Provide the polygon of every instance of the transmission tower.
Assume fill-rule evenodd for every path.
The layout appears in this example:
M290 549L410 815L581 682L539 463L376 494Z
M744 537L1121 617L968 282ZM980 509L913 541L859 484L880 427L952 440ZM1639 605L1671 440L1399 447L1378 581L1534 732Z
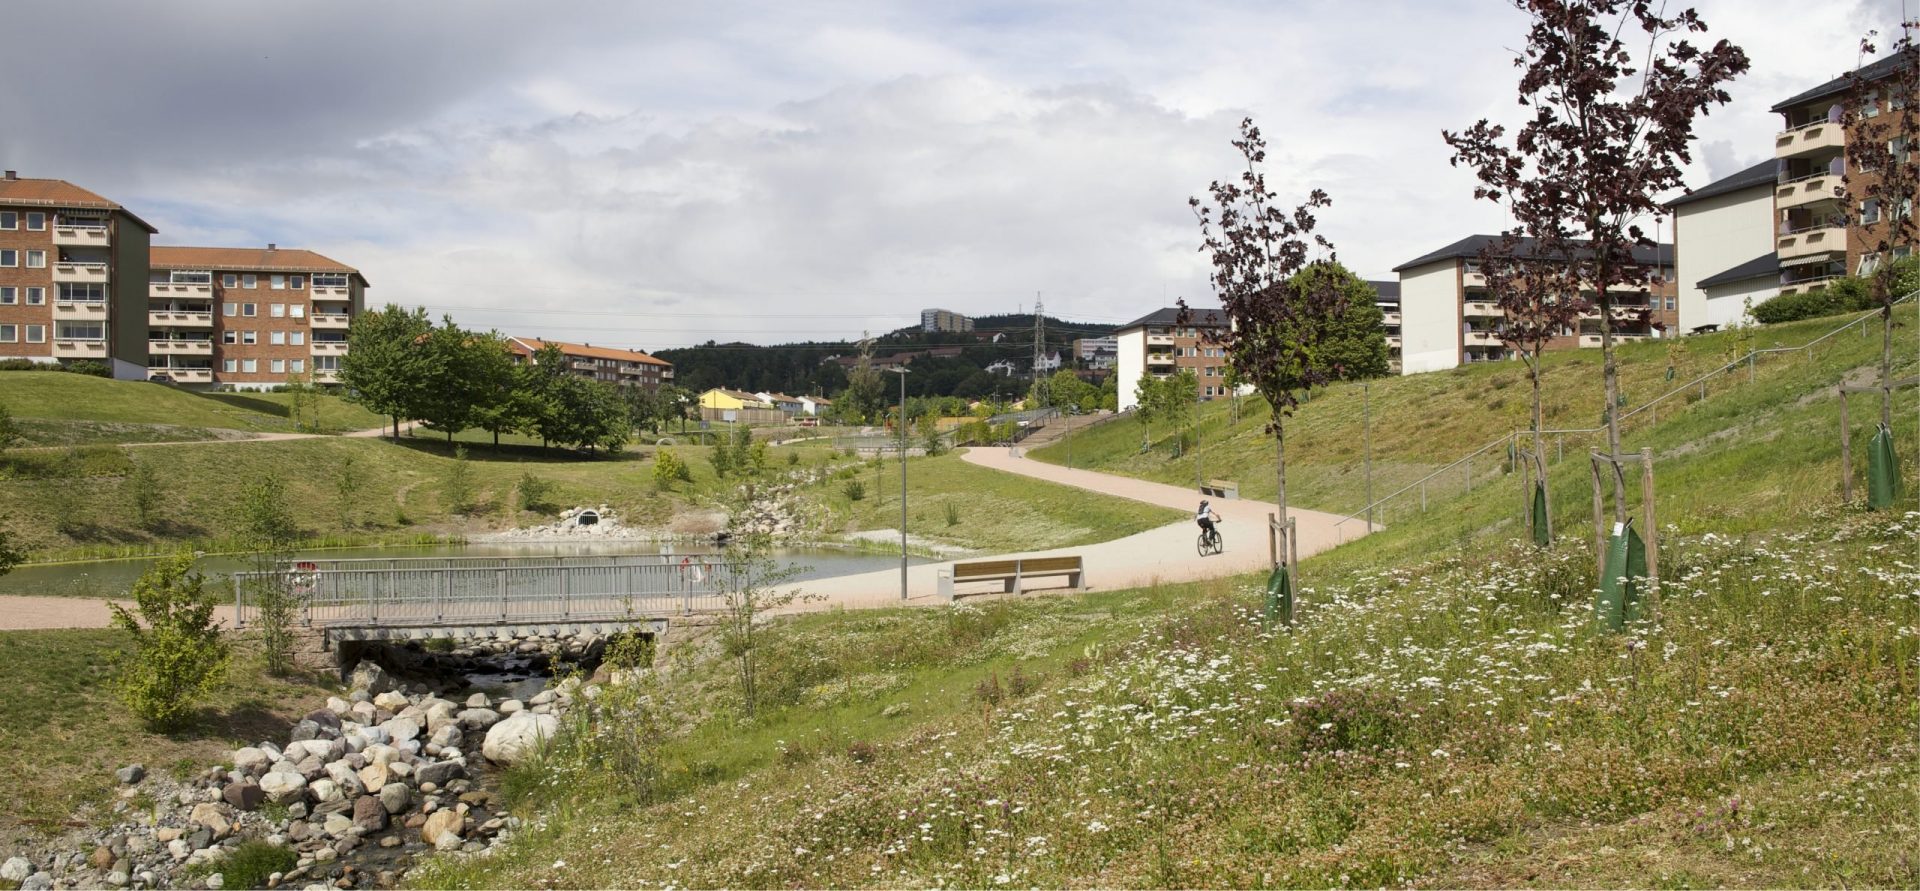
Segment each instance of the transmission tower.
M1031 371L1034 385L1033 392L1040 394L1044 402L1050 402L1049 395L1039 388L1042 377L1041 369L1045 351L1045 326L1044 305L1037 291L1034 318L1034 341Z

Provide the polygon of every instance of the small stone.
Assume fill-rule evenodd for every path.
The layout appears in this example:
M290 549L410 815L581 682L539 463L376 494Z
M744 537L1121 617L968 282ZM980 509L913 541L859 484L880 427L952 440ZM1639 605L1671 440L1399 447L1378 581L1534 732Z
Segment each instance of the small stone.
M353 824L365 834L371 834L384 830L387 825L389 813L381 799L375 796L364 796L356 800L353 812Z
M422 729L419 722L411 718L405 717L397 717L383 725L393 740L401 742L416 739L420 734Z
M361 769L358 774L364 789L373 790L384 788L392 778L385 762L376 761Z
M122 784L131 785L138 783L145 777L146 772L144 766L139 764L131 764L116 771L116 776Z
M247 746L234 751L232 758L235 770L245 774L256 776L265 773L274 762L263 750L257 747ZM289 752L295 747L289 746Z
M465 777L466 773L464 766L458 761L444 760L418 766L414 773L414 778L420 785L423 791L428 791L427 786L440 787L455 779Z
M377 708L393 712L397 712L408 707L411 703L404 694L394 691L389 691L375 695L372 701Z
M343 797L342 787L332 779L317 779L308 785L309 792L315 802L322 803L333 801Z
M427 844L445 850L441 846L444 841L451 839L455 848L459 845L464 829L464 820L461 815L451 809L442 809L428 816L421 830L421 840Z
M128 872L123 870L114 870L107 873L104 879L105 884L115 887L124 887L130 882L130 876Z
M218 891L224 887L224 876L220 873L212 873L205 878L205 887L211 891Z
M44 871L30 875L19 883L19 891L50 891L53 887L53 877Z
M88 863L92 868L102 870L110 868L116 859L111 850L105 846L98 846L92 853L88 859Z
M225 809L222 805L211 803L202 803L195 806L189 813L188 819L191 824L202 827L210 831L215 839L223 838L232 832L232 824Z
M389 815L404 813L411 804L411 791L405 783L394 782L387 785L378 792L378 799Z
M381 838L378 845L383 848L391 848L399 846L402 842L398 836L389 835Z
M469 708L458 713L456 717L460 728L467 731L475 731L486 730L501 720L502 716L496 711L486 708Z
M191 851L195 852L209 848L216 839L212 829L202 827L186 835L184 840L189 846Z
M4 863L0 863L0 881L5 881L17 883L23 882L34 871L31 862L23 857L15 856L7 859Z
M157 841L163 844L167 843L179 838L182 834L180 829L176 827L161 827L156 829L154 834Z
M328 835L337 838L343 836L354 828L354 821L346 815L337 813L327 815L321 829Z
M303 820L295 820L289 823L286 836L292 841L296 843L306 840L312 833L311 825Z
M545 705L554 701L556 697L553 691L549 690L542 690L536 694L528 701L530 705L535 706Z
M509 699L500 703L497 709L502 715L509 715L526 709L526 705L518 700Z
M240 811L252 811L258 809L264 801L266 795L257 784L251 781L230 783L222 791L223 800L229 805Z
M313 852L313 858L316 863L324 863L334 861L338 856L338 852L330 847L323 847Z
M484 693L474 693L466 701L467 708L473 708L484 709L490 707L490 700Z
M348 685L353 688L355 693L367 697L375 696L394 689L395 685L390 675L377 663L363 660L357 664L349 676Z
M185 861L194 851L189 842L184 839L177 838L167 842L167 850L175 861Z
M299 772L284 772L276 771L267 773L259 780L259 787L269 800L277 804L289 804L304 797L307 786L307 779Z

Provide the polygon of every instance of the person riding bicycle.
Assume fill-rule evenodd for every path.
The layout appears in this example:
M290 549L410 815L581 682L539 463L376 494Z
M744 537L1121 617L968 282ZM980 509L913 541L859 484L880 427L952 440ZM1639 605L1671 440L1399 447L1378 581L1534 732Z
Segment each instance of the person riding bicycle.
M1203 499L1200 503L1196 516L1196 522L1203 531L1210 534L1215 532L1214 523L1220 520L1219 515L1211 509L1209 501Z

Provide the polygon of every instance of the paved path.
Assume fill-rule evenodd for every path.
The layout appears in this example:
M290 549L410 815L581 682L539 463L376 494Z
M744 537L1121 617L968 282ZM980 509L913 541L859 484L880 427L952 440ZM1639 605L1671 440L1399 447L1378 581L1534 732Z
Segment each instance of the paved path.
M1212 499L1226 546L1225 553L1202 558L1196 552L1197 527L1190 519L1103 543L1001 556L1079 555L1085 562L1087 587L1101 591L1239 575L1266 569L1269 559L1265 524L1273 505L1255 501ZM1045 463L1015 456L1003 448L968 449L962 459L979 466L1185 511L1194 511L1201 496L1186 488ZM106 626L112 618L106 601L81 598L0 596L0 630ZM900 571L892 569L798 583L787 588L814 598L793 606L795 610L900 606ZM1336 527L1339 516L1315 511L1295 510L1300 536L1299 552L1303 558L1337 545L1355 524ZM908 605L940 604L937 592L938 572L953 565L950 561L910 566L907 572ZM231 624L231 607L223 607L219 617Z
M234 433L231 437L213 439L118 443L108 444L116 448L141 448L231 443L298 440L342 437L357 438L376 438L388 435L390 427L384 427L333 434L285 432L263 432L241 431L213 428L215 433ZM13 451L65 450L73 446L60 445L17 448ZM402 432L410 431L422 422L412 421L401 424Z

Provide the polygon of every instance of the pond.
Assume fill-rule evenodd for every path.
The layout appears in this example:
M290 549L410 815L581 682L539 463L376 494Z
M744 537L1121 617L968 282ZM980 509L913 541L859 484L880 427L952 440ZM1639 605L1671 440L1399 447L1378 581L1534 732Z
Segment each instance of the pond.
M402 558L524 556L695 556L719 553L717 548L699 544L638 542L601 542L559 543L499 542L477 544L333 549L297 552L294 559L338 560L360 558ZM0 594L96 597L122 597L156 557L15 567L11 573L0 575ZM899 555L823 547L777 549L772 556L784 567L801 567L793 580L804 581L899 567ZM199 560L199 569L211 578L251 568L243 556L209 556ZM910 564L928 563L927 558L911 557Z

